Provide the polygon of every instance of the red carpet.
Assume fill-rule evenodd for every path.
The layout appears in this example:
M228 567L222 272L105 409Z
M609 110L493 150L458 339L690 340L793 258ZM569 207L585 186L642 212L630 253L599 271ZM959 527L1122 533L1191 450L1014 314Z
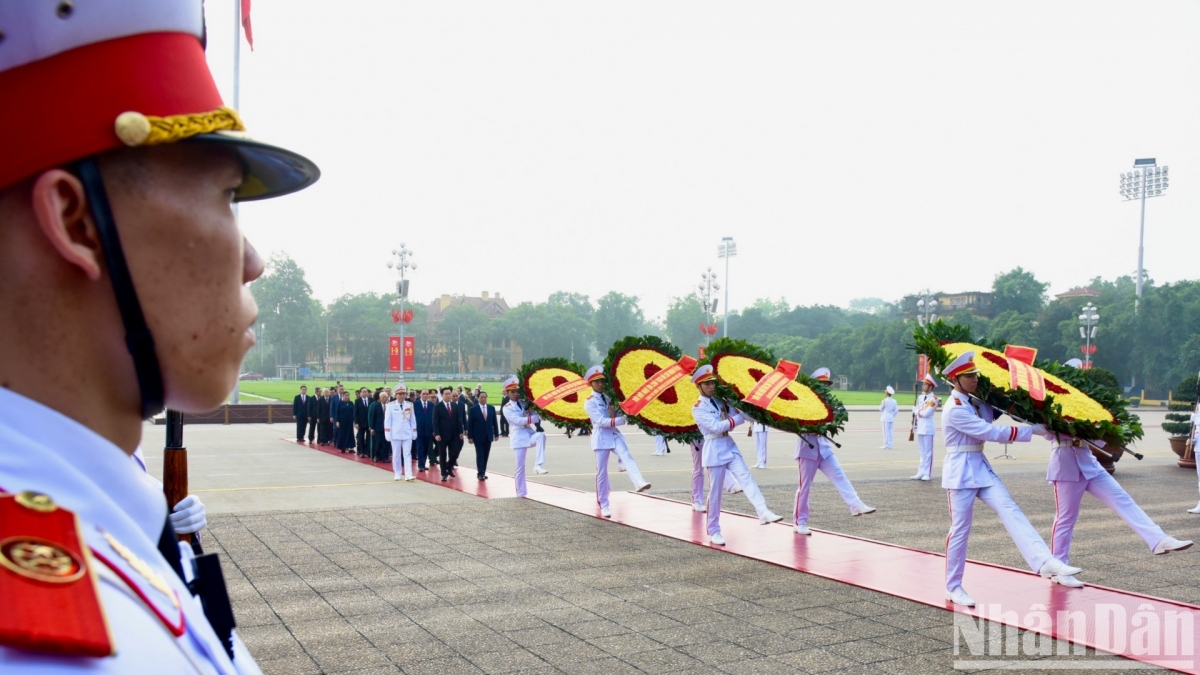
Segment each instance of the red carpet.
M815 529L811 537L795 535L789 524L759 525L756 518L732 513L722 513L722 533L728 545L713 548L890 595L1055 637L1179 672L1197 673L1196 654L1200 647L1200 606L1098 586L1067 590L1027 571L968 560L963 584L978 602L975 608L956 607L944 599L944 555ZM613 522L708 547L704 514L694 512L689 504L650 495L614 491L610 498ZM485 498L516 497L511 476L489 472L489 481L478 481L470 468L443 484L436 470L417 474L418 479ZM528 482L528 499L600 518L594 494L541 483ZM309 444L311 448L391 471L391 464L377 463ZM960 655L968 665L981 659L1004 659L1000 654L972 655L965 647Z

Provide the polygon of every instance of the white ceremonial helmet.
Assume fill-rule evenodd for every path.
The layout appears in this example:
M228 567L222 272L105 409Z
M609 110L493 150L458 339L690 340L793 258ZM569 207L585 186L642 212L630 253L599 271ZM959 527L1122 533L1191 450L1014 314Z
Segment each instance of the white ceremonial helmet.
M607 379L602 366L600 365L595 365L587 370L584 378L589 384L598 379Z
M691 378L693 384L698 385L703 382L715 379L715 376L711 365L705 365L696 369Z
M895 391L893 387L889 385L888 385L885 390L888 395L894 395Z
M818 381L827 382L831 382L831 372L829 368L825 367L821 367L814 371L811 376Z
M512 390L519 390L520 386L518 378L515 375L506 379L503 384L503 390L506 392Z
M1072 358L1064 363L1063 365L1068 366L1072 368L1078 369L1082 367L1083 363L1080 359L1076 358Z

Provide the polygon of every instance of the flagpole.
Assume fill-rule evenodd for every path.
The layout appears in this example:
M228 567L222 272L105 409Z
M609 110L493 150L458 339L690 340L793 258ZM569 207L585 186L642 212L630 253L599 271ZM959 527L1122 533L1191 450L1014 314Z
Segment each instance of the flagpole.
M233 15L235 28L233 44L233 79L232 108L240 113L240 49L241 27L241 0L232 0L234 7ZM243 368L239 364L239 376L231 395L231 402L235 404L240 403L240 375ZM233 202L232 207L236 222L239 215L238 202Z

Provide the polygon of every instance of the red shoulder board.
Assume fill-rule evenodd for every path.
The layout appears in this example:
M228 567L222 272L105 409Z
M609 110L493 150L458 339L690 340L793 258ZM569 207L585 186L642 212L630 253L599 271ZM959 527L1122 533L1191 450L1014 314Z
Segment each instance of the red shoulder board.
M75 514L58 506L47 495L31 492L12 494L0 492L0 608L0 645L31 651L76 656L106 657L115 652L101 604L90 556Z
M959 399L955 398L954 400L956 405L962 405L962 401Z
M700 406L700 402L698 398L696 402L695 402L693 407L698 407Z

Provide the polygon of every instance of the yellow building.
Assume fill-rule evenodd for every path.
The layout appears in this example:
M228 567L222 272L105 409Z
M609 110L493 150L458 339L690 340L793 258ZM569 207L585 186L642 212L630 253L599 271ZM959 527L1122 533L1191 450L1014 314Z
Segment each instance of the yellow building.
M486 353L478 354L464 354L460 363L457 357L457 346L445 340L440 341L436 338L431 338L427 347L430 365L441 372L452 369L457 373L480 372L514 372L523 365L523 356L521 348L516 342L506 339L489 340ZM471 306L479 310L490 320L500 319L507 313L509 306L499 293L492 294L484 290L480 296L472 296L444 294L427 305L426 314L430 335L437 335L436 324L444 320L448 312L457 307Z

